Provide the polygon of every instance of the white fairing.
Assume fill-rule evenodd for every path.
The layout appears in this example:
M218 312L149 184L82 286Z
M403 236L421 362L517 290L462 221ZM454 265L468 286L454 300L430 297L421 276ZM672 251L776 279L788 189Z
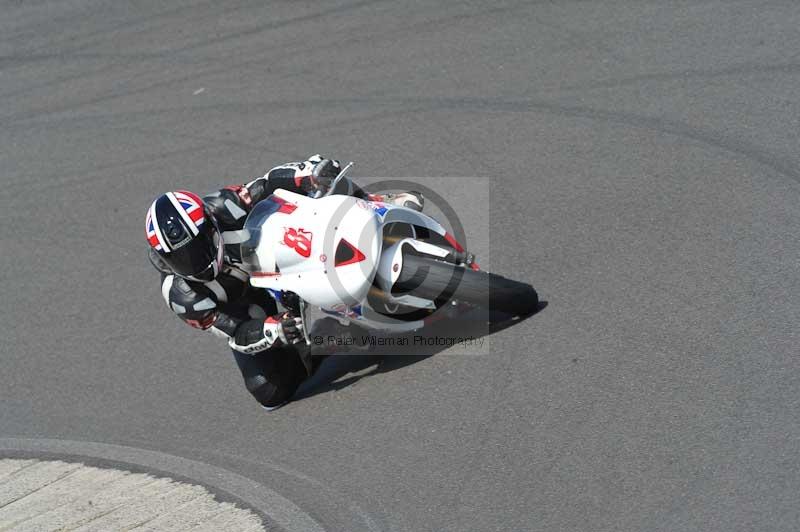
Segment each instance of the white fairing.
M261 276L257 274L251 275L251 284L258 287L295 292L310 304L325 307L341 304L355 305L365 298L374 277L381 246L380 219L374 210L359 205L357 198L336 195L318 199L313 199L280 189L274 194L297 206L292 213L269 217L262 227L262 235L258 253L261 264L271 264L273 259L279 273ZM336 250L342 240L348 243L363 255L363 260L335 266ZM299 239L303 243L292 246Z
M374 280L391 302L390 288L397 278L402 267L402 255L404 246L411 246L419 252L436 256L445 256L449 251L411 238L406 238L382 250L384 225L396 223L420 226L444 236L446 230L432 218L407 208L376 202L370 202L348 196L334 195L316 199L279 189L273 194L289 203L290 207L277 211L262 222L260 239L255 250L260 271L251 271L250 284L277 292L283 290L293 292L308 303L345 320L357 320L361 326L399 331L420 328L424 323L393 320L375 312L365 300ZM406 296L407 300L395 302L422 308L432 308L432 302L423 299ZM351 250L337 264L336 253L343 239Z

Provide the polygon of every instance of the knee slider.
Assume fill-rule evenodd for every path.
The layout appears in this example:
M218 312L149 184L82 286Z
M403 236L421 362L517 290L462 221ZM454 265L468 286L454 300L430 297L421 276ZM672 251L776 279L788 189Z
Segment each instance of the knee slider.
M267 380L263 375L256 375L245 379L245 384L247 389L260 404L265 405L271 402L277 389L275 385Z

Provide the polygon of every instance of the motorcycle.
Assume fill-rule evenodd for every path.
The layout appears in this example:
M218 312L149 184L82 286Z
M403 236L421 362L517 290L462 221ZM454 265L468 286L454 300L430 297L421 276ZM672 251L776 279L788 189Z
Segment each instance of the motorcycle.
M448 305L463 305L482 308L509 316L524 316L538 309L538 295L532 286L481 270L473 258L441 224L429 216L406 207L334 193L351 164L344 168L326 191L314 198L279 189L266 199L258 203L249 214L244 225L246 239L240 244L243 267L249 272L251 285L270 291L278 301L285 292L296 293L301 302L303 317L309 304L345 324L353 323L367 329L392 333L406 332L422 328L437 311Z

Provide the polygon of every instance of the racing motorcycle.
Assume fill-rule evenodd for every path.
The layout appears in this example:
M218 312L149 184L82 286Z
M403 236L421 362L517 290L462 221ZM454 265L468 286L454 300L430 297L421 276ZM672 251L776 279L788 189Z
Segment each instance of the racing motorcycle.
M334 193L352 163L344 168L326 191L313 198L281 189L257 204L249 214L244 225L246 239L240 244L243 267L249 272L251 285L269 290L278 301L285 292L296 293L302 303L303 318L309 304L347 324L352 322L364 328L395 333L421 329L437 311L448 305L479 307L511 317L530 314L538 308L538 296L532 286L481 270L475 260L440 223L425 214L411 208Z

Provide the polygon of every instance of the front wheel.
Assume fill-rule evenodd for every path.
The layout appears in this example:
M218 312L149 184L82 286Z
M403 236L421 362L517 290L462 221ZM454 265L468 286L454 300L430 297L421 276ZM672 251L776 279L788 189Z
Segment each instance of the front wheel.
M402 272L391 290L394 295L411 295L435 301L438 306L449 300L456 300L516 316L530 314L538 309L538 295L531 285L505 278L499 275L481 271L476 271L427 256L411 254L404 254Z

